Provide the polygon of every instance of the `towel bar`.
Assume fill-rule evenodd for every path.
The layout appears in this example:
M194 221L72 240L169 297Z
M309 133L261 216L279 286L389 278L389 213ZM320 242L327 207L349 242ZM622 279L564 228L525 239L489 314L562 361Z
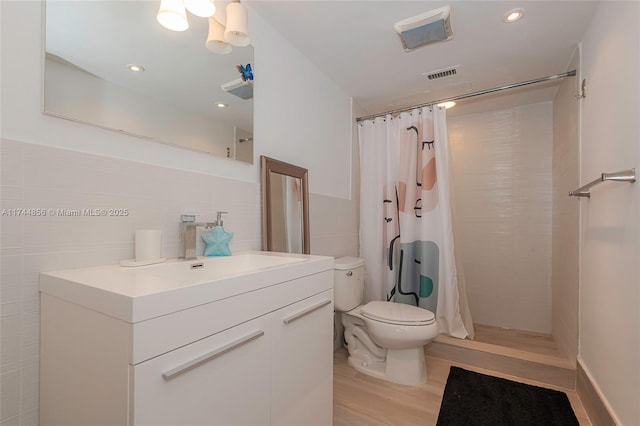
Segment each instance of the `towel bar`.
M636 168L631 169L618 172L608 173L602 173L600 177L573 191L569 191L569 196L586 197L590 197L590 188L597 185L602 182L607 181L612 181L629 182L631 183L636 181Z

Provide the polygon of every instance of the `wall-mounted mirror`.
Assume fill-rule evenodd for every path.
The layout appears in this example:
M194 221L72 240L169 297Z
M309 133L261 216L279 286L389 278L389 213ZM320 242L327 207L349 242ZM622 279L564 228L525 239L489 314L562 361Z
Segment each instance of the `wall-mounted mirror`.
M211 52L205 45L208 32L208 19L188 14L189 28L182 32L169 31L156 21L160 0L141 0L127 1L101 0L85 1L46 0L43 113L110 129L191 150L253 163L253 81L244 81L235 66L253 64L253 47L234 47L230 54L222 55ZM228 1L219 0L218 9L223 9ZM131 64L141 67L141 71L130 71Z
M308 192L308 173L307 169L266 157L261 155L262 218L263 250L282 252L310 254Z

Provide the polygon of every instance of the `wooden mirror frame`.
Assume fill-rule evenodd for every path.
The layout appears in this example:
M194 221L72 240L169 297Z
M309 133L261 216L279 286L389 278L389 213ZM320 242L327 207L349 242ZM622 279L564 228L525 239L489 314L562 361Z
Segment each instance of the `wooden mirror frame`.
M260 156L261 164L262 222L262 249L266 251L272 251L272 231L270 226L271 218L271 172L300 179L301 179L302 196L303 244L303 254L310 254L309 225L308 179L308 170L303 168L264 156Z

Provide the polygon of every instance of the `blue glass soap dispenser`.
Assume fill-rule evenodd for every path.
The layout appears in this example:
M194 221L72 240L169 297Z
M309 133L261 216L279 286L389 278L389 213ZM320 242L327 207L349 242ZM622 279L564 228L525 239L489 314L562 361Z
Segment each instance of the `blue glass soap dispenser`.
M217 211L217 218L215 222L215 226L208 232L203 234L202 238L206 244L204 256L228 256L232 254L229 247L229 242L232 238L234 234L230 232L226 232L223 226L222 215L228 213L228 212Z

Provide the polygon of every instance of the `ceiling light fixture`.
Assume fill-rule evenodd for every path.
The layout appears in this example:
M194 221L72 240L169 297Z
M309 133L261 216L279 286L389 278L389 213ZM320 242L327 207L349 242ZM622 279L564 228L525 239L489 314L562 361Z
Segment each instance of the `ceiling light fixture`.
M228 54L232 52L232 47L225 39L224 35L225 27L212 16L208 18L209 20L209 27L208 36L205 44L207 48L211 51L215 53L222 54Z
M224 34L225 39L230 45L241 47L246 46L250 44L250 38L248 32L248 14L247 9L237 0L228 4L226 8L226 26Z
M224 7L216 7L214 0L161 0L160 9L157 16L158 23L173 31L185 31L189 26L186 14L186 10L197 16L208 18L209 29L205 44L208 49L215 53L222 54L229 54L232 50L232 46L242 47L247 46L251 43L248 28L248 10L237 0L233 0Z
M173 31L184 31L190 27L187 20L186 11L182 0L161 0L160 8L157 15L157 19L160 24L166 28Z
M524 11L524 9L517 8L519 9L514 9L509 11L504 15L503 20L506 23L511 23L515 22L519 20L523 17Z
M191 13L197 16L207 18L213 15L216 11L216 7L212 0L184 0L184 4L187 10Z
M130 71L135 72L144 72L145 69L142 66L134 64L127 64L127 67Z
M214 105L219 108L224 108L228 107L228 104L222 103L223 102L219 102Z
M456 104L456 102L452 101L445 101L447 102L438 103L437 105L438 107L442 107L446 109L449 109L455 106Z

